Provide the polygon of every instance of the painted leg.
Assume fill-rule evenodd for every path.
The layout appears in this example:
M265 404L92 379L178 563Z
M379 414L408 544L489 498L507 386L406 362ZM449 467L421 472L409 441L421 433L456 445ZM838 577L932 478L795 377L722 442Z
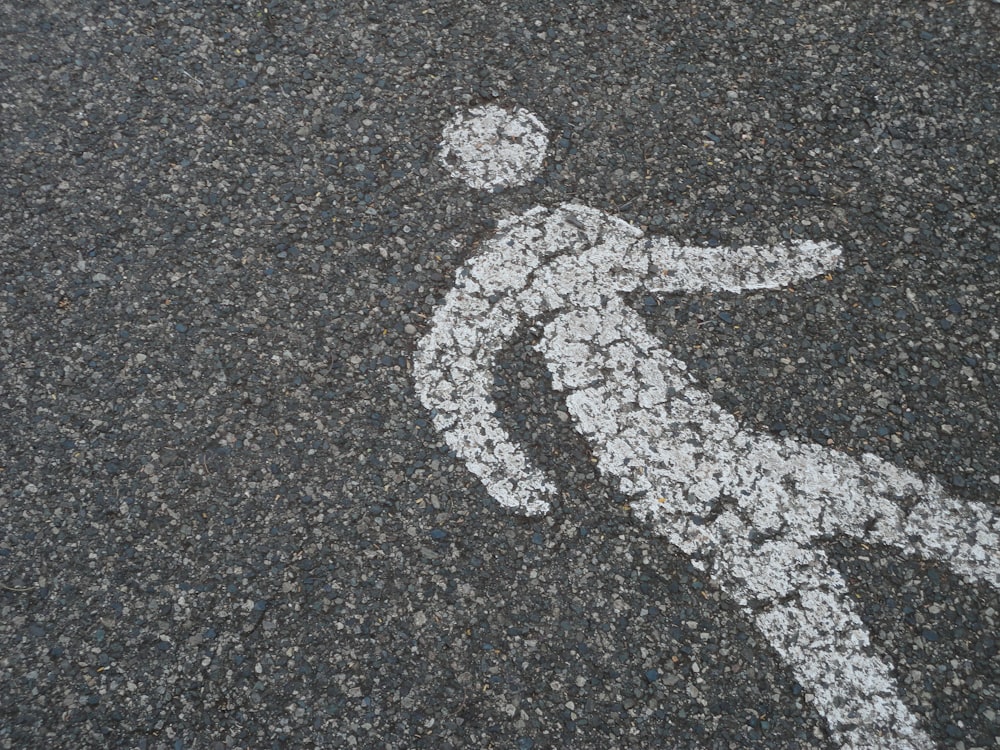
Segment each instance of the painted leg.
M885 544L930 560L944 563L968 579L1000 588L1000 515L988 505L949 497L934 478L925 479L871 455L857 458L815 445L773 440L768 437L744 432L734 441L736 453L745 453L749 458L738 471L738 483L759 488L744 506L758 529L788 527L798 540L845 535L867 542ZM771 492L758 491L770 486Z
M807 549L787 540L777 539L754 545L746 539L747 527L735 514L725 514L712 525L722 545L712 567L713 578L740 603L802 685L815 696L815 705L828 723L835 742L848 750L931 750L936 745L920 727L917 719L899 698L890 667L874 653L866 627L852 605L847 587L822 550Z
M984 582L1000 590L1000 512L984 503L971 502L948 496L938 482L931 478L926 480L870 455L863 458L864 467L875 479L883 493L895 497L914 498L897 527L877 523L867 536L868 540L892 545L907 551L912 550L925 559L943 562L968 579Z

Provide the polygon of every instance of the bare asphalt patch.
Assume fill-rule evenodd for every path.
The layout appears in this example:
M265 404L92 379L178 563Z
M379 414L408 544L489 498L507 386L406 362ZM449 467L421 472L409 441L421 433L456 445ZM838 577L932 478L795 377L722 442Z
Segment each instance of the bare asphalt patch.
M448 447L413 390L412 353L460 268L503 219L537 206L581 203L681 243L726 248L805 239L843 247L843 269L832 278L754 294L635 292L627 302L718 404L754 429L859 456L866 453L936 481L962 500L1000 505L998 125L998 5L986 2L756 4L596 3L188 3L47 2L0 7L0 502L0 747L793 747L834 748L814 700L734 602L684 556L634 520L615 481L599 473L527 329L499 353L492 388L501 421L561 491L550 515L526 519L502 510ZM910 710L940 748L996 748L1000 734L998 592L891 548L836 538L823 543ZM443 129L458 113L483 104L533 112L548 129L549 153L534 181L495 190L470 188L437 160Z

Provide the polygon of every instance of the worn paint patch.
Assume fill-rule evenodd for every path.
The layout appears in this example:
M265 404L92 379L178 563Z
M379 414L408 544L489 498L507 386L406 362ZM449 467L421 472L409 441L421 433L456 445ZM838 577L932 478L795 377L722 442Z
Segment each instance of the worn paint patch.
M459 114L444 127L440 159L452 176L459 178L475 189L494 189L514 186L527 182L540 170L547 147L547 129L534 115L521 108L512 112L490 104Z
M802 684L812 692L836 742L843 748L928 749L935 745L900 698L888 664L875 649L840 576L816 542L842 534L946 563L969 579L1000 587L1000 521L988 506L950 498L935 480L922 478L869 455L859 460L838 452L746 430L696 385L683 364L647 331L640 317L623 303L621 295L639 288L672 292L777 288L836 268L841 252L834 244L803 242L777 247L748 247L732 250L686 247L667 238L648 238L632 225L590 208L569 204L553 209L536 208L507 221L462 268L414 356L417 391L449 445L502 505L528 514L545 512L557 488L510 438L495 417L490 391L496 355L518 328L543 315L549 318L538 346L577 426L593 447L601 471L618 478L622 491L634 497L635 514L714 577L765 635Z

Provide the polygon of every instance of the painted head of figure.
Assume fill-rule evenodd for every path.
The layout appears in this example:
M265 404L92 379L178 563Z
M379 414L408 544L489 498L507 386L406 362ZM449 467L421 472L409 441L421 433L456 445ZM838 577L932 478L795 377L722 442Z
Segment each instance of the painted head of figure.
M525 109L507 110L494 105L485 105L457 115L444 127L440 160L452 176L461 179L474 189L497 190L527 183L539 173L546 153L548 142L547 130L538 118Z

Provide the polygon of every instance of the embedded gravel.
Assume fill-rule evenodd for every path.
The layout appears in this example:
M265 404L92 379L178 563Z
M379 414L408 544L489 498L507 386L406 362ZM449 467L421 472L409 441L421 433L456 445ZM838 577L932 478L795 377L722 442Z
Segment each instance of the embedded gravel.
M811 696L716 585L630 517L626 499L595 467L588 445L575 433L527 330L503 352L494 379L502 418L563 493L550 515L527 519L503 512L447 448L414 394L410 355L456 271L503 216L572 199L687 242L726 246L805 238L844 246L841 272L777 292L632 297L630 302L718 402L755 428L881 458L938 478L957 496L1000 506L1000 169L1000 5L989 2L549 2L265 2L50 0L0 4L0 649L0 748L127 748L832 748ZM879 647L895 665L903 699L942 748L1000 748L1000 593L966 583L944 567L844 540L828 544ZM536 181L496 192L470 189L436 160L442 129L459 111L486 104L530 110L549 129L550 150Z

